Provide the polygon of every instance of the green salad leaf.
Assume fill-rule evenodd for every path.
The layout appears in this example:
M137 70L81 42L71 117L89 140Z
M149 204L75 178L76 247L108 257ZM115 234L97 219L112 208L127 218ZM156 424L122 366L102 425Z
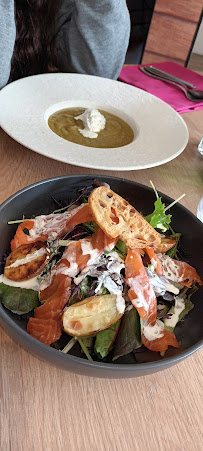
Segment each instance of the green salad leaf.
M166 211L169 209L182 199L185 195L185 193L181 195L178 199L174 200L171 204L166 207L164 203L162 202L161 198L158 194L156 189L151 180L150 183L155 193L157 199L154 204L154 210L151 214L146 216L145 219L153 228L158 229L164 232L170 228L169 224L170 224L172 216L170 214L166 214Z
M145 219L152 227L160 230L164 232L169 229L169 225L171 221L171 216L170 214L166 215L165 212L165 205L162 201L160 197L158 197L154 204L155 209L154 210L151 214L145 217Z
M184 290L183 288L183 296L185 300L185 309L180 313L179 317L179 321L183 319L194 307L194 305L191 301L191 297L198 289L196 285L194 283L191 288L188 289L186 286Z
M185 302L184 310L180 313L177 319L177 321L174 327L170 327L165 325L165 328L171 331L173 331L178 323L194 308L194 304L191 301L191 296L196 292L198 288L197 289L196 285L193 285L192 287L188 289L186 286L178 296L183 298ZM175 308L176 307L172 306L168 313L173 315L175 312ZM165 319L164 322L165 323Z
M116 345L114 353L113 361L120 357L125 355L142 346L141 335L140 318L136 309L133 306L130 310L126 310L121 320L121 324L116 342Z
M178 244L181 236L181 233L175 233L171 227L170 225L169 227L171 232L172 232L170 236L171 237L176 237L177 239L176 243L172 248L167 251L167 255L172 258L176 255L177 251Z
M4 283L0 283L0 299L3 305L9 310L16 314L21 315L29 312L38 306L38 292L31 289L28 289L6 285Z
M97 333L94 348L95 354L101 359L102 359L107 356L107 355L112 348L112 346L117 336L120 324L120 320L119 319L116 323L109 328L101 331Z
M116 244L115 249L116 250L120 251L118 252L121 253L123 255L127 255L127 249L125 243L120 239L119 238Z
M90 230L90 231L95 232L95 231L97 227L97 226L96 224L91 222L92 221L86 221L88 222L84 222L83 225Z

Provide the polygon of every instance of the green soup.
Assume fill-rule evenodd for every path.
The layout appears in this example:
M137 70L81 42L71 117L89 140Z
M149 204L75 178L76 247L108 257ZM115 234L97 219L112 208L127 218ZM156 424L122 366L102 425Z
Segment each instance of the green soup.
M83 113L86 109L78 107L73 108L67 108L56 112L49 117L48 121L48 125L52 131L61 137L71 142L89 147L104 148L113 148L125 146L133 141L134 137L134 133L131 127L124 120L117 116L108 112L101 110L99 110L106 120L105 128L99 132L97 138L88 138L83 136L77 129L84 129L84 124L80 119L76 120L75 117Z

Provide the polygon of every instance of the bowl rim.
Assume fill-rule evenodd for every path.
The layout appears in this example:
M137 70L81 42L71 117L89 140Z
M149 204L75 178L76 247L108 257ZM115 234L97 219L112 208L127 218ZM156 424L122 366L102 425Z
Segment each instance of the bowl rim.
M14 327L15 332L33 348L37 351L39 349L45 357L45 355L49 355L68 362L69 361L74 364L80 365L85 368L99 369L109 371L133 372L134 371L141 372L142 370L159 369L166 367L179 362L200 349L203 345L203 338L194 345L177 355L171 357L167 357L162 360L146 363L141 363L123 364L92 361L64 353L52 347L46 345L28 334L26 330L24 330L10 318L1 304L0 307L0 319L9 327ZM99 179L103 181L107 178L115 181L129 182L136 186L138 186L152 192L152 188L134 181L117 177L107 175L91 174L75 174L73 175L66 175L49 178L34 183L25 187L13 194L0 205L0 213L6 205L15 198L29 190L44 184L47 183L47 184L66 179L73 179L77 177L83 180L90 178L95 179ZM201 225L201 221L189 210L181 204L177 206L191 216ZM164 196L166 200L170 202L174 200L167 195L159 191L157 192L162 196ZM32 352L26 347L27 351L32 354ZM20 346L25 348L26 348L22 345ZM37 358L37 352L35 354Z

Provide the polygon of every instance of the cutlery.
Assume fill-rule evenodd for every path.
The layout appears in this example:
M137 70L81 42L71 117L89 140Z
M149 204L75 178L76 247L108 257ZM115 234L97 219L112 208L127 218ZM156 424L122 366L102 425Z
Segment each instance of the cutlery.
M186 86L179 83L177 83L162 76L153 74L149 71L148 71L146 67L139 67L140 70L147 75L152 77L163 81L167 83L169 83L181 89L185 94L188 99L192 101L197 102L203 100L203 91L199 90L188 89Z
M156 75L158 75L166 77L167 79L171 79L171 80L179 83L189 87L192 88L196 88L195 85L192 84L187 81L184 80L174 76L175 75L172 75L151 65L147 66L145 66L146 69L151 72L155 74Z
M190 90L190 94L196 98L194 99L202 99L203 97L203 91L201 90L200 90L193 85L188 82L185 81L177 78L158 69L152 66L146 66L145 69L149 72L153 74L158 76L159 75L167 80L171 80L188 87L192 87L195 89L188 89L189 92Z

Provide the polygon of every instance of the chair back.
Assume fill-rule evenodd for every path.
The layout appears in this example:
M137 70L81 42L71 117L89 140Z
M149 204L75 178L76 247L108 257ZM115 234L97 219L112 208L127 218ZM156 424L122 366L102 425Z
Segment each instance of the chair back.
M142 64L146 64L165 61L173 61L184 66L187 65L202 17L202 0L156 0L146 42L141 61Z

